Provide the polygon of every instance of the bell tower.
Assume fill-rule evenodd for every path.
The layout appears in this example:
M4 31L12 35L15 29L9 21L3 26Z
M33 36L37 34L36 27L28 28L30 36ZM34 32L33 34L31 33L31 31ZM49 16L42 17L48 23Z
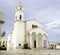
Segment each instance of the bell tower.
M15 17L15 21L18 20L23 21L24 19L24 12L23 7L21 1L20 1L16 7Z
M24 16L24 12L23 7L21 2L20 1L16 7L15 12L15 18L14 22L15 20L14 25L13 35L11 36L13 36L12 39L12 44L14 45L11 45L15 48L13 49L22 48L24 44L25 34L25 25ZM14 39L14 40L13 41L13 39Z

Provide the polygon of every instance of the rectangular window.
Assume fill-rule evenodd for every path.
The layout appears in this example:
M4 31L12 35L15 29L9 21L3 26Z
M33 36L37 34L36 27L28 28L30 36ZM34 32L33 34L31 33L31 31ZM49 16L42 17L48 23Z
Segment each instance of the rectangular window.
M32 28L37 28L39 26L35 25L32 25Z

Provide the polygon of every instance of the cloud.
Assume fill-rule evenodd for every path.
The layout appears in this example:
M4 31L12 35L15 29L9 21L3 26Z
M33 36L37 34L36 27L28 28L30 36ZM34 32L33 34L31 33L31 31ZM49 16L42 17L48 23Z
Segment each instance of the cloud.
M46 24L47 28L47 29L51 29L55 27L60 27L60 20L57 20L53 21L49 22L51 23Z
M48 30L49 35L51 33L52 36L54 32L54 34L60 34L60 20L56 20L52 21L46 24L46 30Z

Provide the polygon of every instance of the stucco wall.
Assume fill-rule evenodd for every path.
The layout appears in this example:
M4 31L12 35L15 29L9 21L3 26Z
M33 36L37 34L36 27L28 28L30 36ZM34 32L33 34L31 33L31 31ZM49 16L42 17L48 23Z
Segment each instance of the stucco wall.
M22 47L24 43L24 37L25 37L25 23L21 21L17 21L17 22L16 21L14 26L13 38L12 39L15 38L15 41L12 40L13 43L15 43L15 44L12 44L15 45L16 47L19 47L19 44L21 44ZM16 42L16 43L15 42Z

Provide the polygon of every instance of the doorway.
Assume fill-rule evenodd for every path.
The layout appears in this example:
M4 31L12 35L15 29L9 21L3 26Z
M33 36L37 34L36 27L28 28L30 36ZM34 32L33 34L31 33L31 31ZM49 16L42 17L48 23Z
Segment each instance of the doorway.
M36 48L36 41L34 41L34 48Z

